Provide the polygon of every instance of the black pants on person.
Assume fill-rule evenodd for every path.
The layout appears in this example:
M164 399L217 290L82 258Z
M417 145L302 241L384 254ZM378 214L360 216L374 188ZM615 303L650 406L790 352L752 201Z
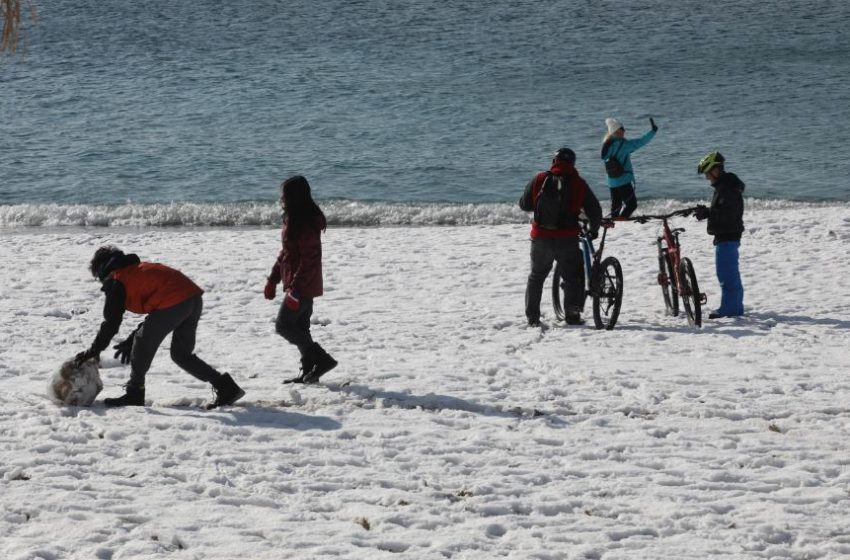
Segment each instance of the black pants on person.
M628 184L610 189L611 201L611 218L629 218L637 207L637 202L635 190L633 182Z
M296 346L304 358L314 343L310 331L310 320L313 310L313 298L301 297L298 310L293 310L286 306L286 300L281 304L275 325L277 333L289 342Z
M565 312L572 313L577 313L581 311L583 302L584 286L582 256L576 238L537 238L531 240L531 271L528 277L527 287L525 297L525 313L529 323L537 323L540 318L540 305L544 283L552 268L553 262L557 261L562 266L566 288L564 307Z
M131 373L130 384L141 387L145 385L145 376L160 345L168 334L172 333L170 353L172 360L180 367L201 381L212 383L222 377L220 373L194 354L197 327L203 308L203 300L201 295L197 295L169 308L154 311L147 315L142 326L135 334L131 354Z

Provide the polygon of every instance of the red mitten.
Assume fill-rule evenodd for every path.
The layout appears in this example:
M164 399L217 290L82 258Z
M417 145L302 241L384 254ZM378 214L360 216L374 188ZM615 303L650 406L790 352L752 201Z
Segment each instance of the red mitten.
M290 290L286 292L285 300L285 304L290 310L295 311L299 310L300 304L300 299L297 294L294 290Z

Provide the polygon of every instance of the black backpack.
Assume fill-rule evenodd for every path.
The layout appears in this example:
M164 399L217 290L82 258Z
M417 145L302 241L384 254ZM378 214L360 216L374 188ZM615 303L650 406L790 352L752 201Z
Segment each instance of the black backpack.
M544 229L562 229L578 223L577 217L569 215L569 198L570 186L563 178L548 172L541 186L534 208L534 220L538 226Z
M607 155L615 139L612 138L603 144L602 151L602 156L605 166L606 172L609 178L616 178L621 176L625 173L625 169L623 165L613 154Z

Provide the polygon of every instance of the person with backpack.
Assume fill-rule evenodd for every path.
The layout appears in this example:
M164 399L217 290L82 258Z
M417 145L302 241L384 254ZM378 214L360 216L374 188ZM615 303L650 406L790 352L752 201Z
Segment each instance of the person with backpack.
M603 139L601 158L605 165L608 186L610 190L611 200L611 211L610 218L615 219L624 219L629 217L637 207L634 171L630 156L635 151L649 143L654 137L658 129L654 119L650 118L651 129L638 139L629 140L625 139L625 129L622 123L616 118L610 117L605 120L607 133Z
M571 325L583 324L580 313L583 307L584 289L584 271L578 240L581 231L579 220L582 211L589 221L591 237L596 238L601 223L602 213L598 200L575 168L576 155L570 148L561 148L555 152L550 170L537 173L526 186L519 202L519 207L524 211L533 213L531 228L531 271L528 277L525 299L525 313L529 326L540 326L540 305L544 282L556 260L562 267L567 288L564 307L567 323Z
M725 158L717 151L712 151L701 159L697 167L698 174L703 174L714 189L710 207L698 205L695 215L698 220L707 219L707 233L714 236L716 274L721 288L721 304L716 311L709 313L709 319L740 316L744 314L743 299L744 292L739 269L739 255L740 241L744 230L743 215L744 206L743 195L745 184L734 174L725 170Z
M301 356L301 375L289 381L300 383L314 383L339 364L319 344L313 341L310 331L310 319L312 315L314 298L323 295L321 234L326 228L327 222L324 214L312 198L310 186L305 177L298 175L287 179L282 183L280 199L284 215L281 235L282 248L267 279L264 291L265 298L272 301L275 297L277 284L282 282L285 293L276 321L276 332L286 340L297 347Z
M76 355L74 362L78 365L90 359L97 359L119 330L125 311L146 315L145 319L126 340L114 346L116 358L131 366L130 379L126 386L126 394L117 398L106 398L103 403L108 407L145 406L145 378L156 352L167 335L172 334L170 352L172 360L180 367L198 379L211 384L216 394L215 400L207 405L208 409L233 404L245 394L228 373L221 374L194 354L197 327L203 308L202 289L181 272L162 264L141 261L136 254L126 254L115 246L108 245L98 248L89 265L90 273L100 281L105 295L104 320L94 341L89 349Z

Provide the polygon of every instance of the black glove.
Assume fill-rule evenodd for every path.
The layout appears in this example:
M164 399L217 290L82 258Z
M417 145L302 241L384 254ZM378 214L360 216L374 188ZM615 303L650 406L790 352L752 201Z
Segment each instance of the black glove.
M649 118L651 126L653 132L657 132L658 128L658 127L652 117Z
M126 365L130 363L132 349L136 335L145 323L141 323L134 330L125 340L112 347L116 350L113 358L120 359L121 363Z
M694 214L697 220L701 221L707 219L710 213L709 208L704 205L698 205L695 210Z
M598 238L598 229L596 229L588 232L589 237L593 240Z
M112 347L116 350L114 357L120 360L122 364L129 364L134 340L135 332L128 337L128 338Z
M99 358L99 353L94 352L91 348L87 350L79 353L75 356L74 360L74 364L77 368L84 362L90 359L95 358Z

